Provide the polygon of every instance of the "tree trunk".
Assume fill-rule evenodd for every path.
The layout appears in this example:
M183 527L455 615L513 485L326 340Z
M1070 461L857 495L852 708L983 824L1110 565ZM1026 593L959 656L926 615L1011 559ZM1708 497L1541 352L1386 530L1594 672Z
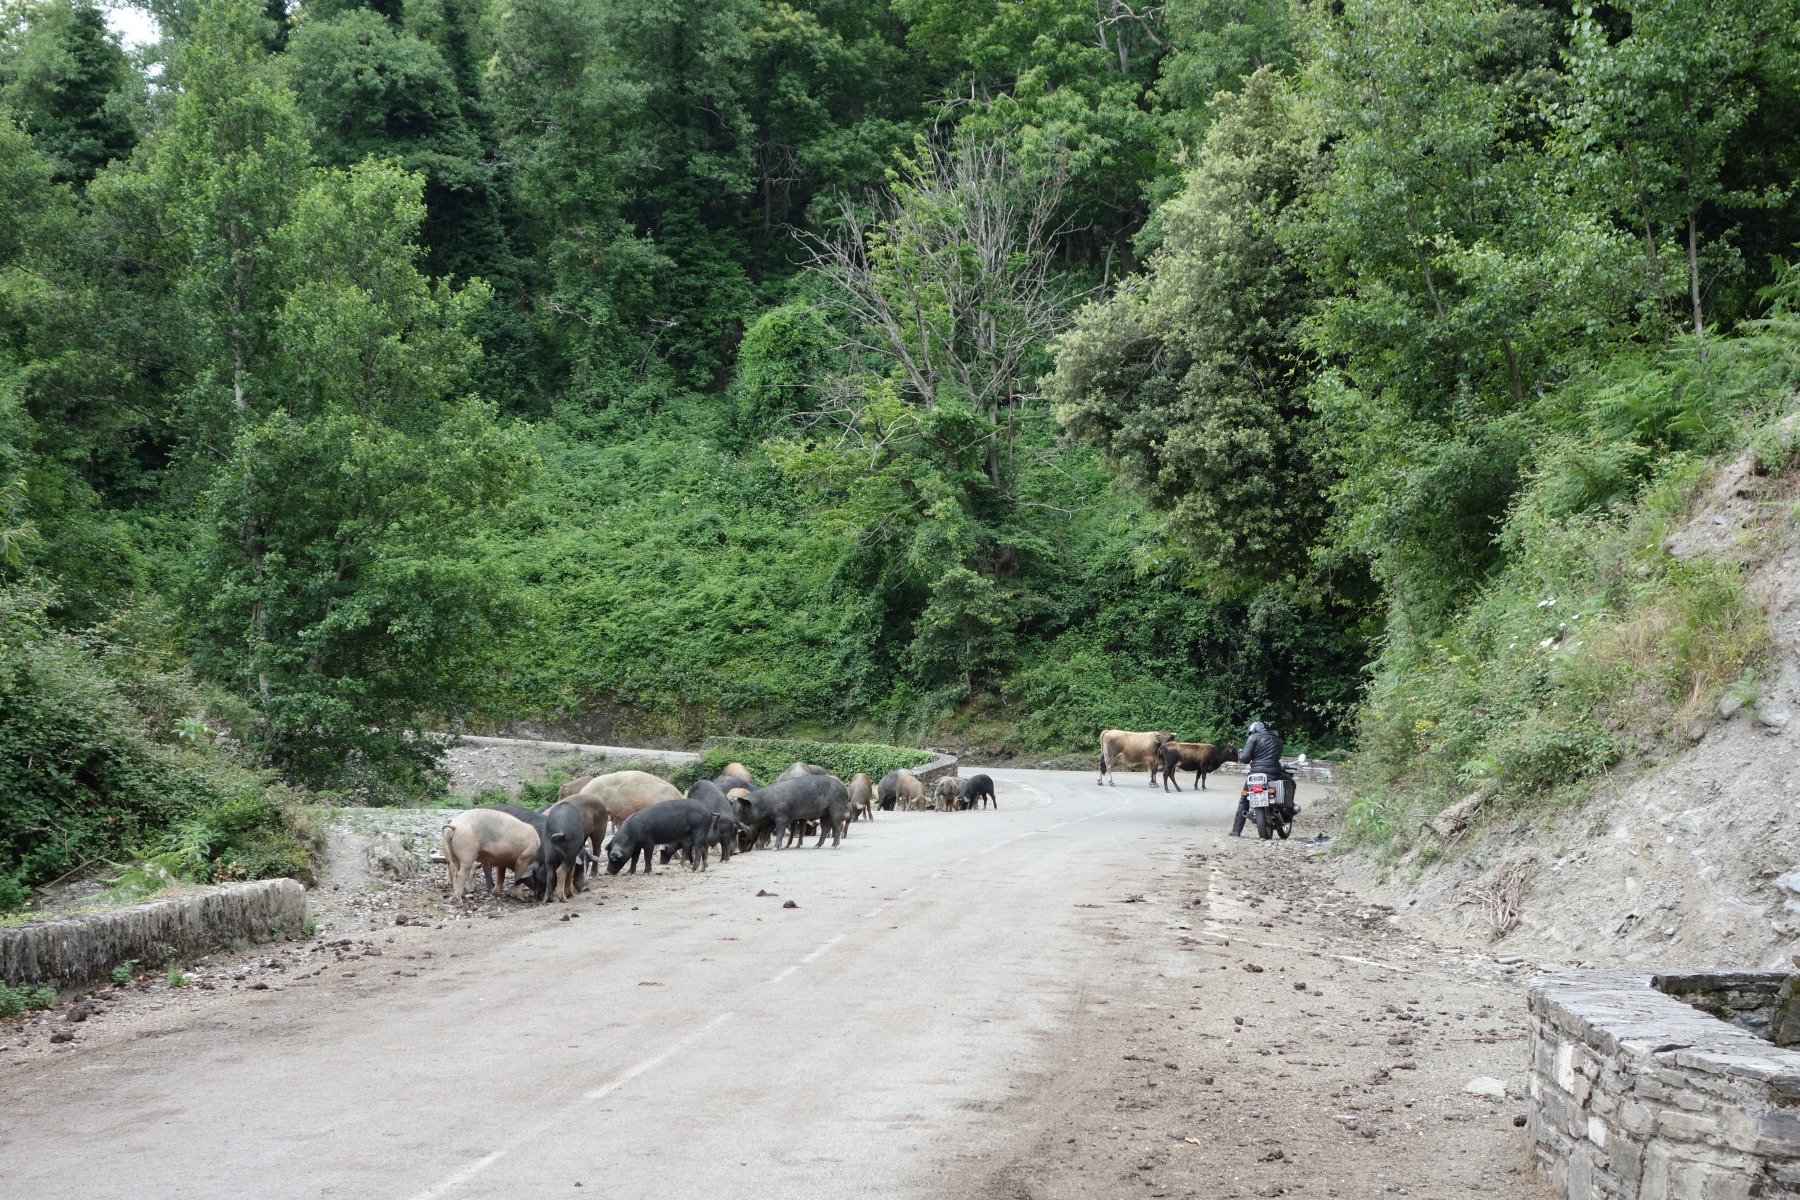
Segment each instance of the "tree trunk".
M1516 352L1509 338L1503 338L1502 343L1512 390L1514 394L1516 403L1523 409L1525 401Z
M1688 222L1687 250L1690 281L1690 293L1692 308L1693 332L1698 339L1704 336L1703 312L1697 260L1697 212L1690 211Z
M1633 142L1626 141L1625 146L1634 192L1637 199L1646 238L1647 252L1652 275L1653 286L1657 294L1659 306L1663 301L1666 287L1660 263L1653 222L1647 201L1644 195L1638 173Z

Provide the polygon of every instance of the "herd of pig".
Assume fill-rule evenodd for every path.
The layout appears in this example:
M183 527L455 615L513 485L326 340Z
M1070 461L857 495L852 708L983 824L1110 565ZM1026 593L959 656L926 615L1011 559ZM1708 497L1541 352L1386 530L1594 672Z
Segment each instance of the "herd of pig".
M603 858L611 875L628 865L635 874L640 856L648 873L657 850L664 865L680 852L693 870L704 870L714 845L724 862L733 854L771 844L778 850L817 831L819 847L829 833L836 847L854 820L873 817L874 809L965 809L997 804L991 778L981 773L964 780L945 776L929 791L910 771L892 771L876 784L861 771L846 784L821 766L796 762L772 784L759 787L747 767L731 762L716 779L696 781L684 794L671 783L647 772L629 770L572 779L561 787L558 800L540 809L500 803L464 811L443 827L442 842L451 900L462 900L479 865L492 892L505 895L507 872L546 902L553 896L568 901Z

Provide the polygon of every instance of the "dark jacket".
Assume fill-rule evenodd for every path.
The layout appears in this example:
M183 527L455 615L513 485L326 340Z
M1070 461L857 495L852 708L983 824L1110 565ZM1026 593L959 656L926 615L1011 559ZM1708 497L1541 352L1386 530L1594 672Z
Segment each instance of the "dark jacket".
M1239 761L1244 763L1247 772L1260 772L1273 777L1284 777L1281 760L1284 744L1280 736L1269 729L1250 735L1246 743L1238 752Z

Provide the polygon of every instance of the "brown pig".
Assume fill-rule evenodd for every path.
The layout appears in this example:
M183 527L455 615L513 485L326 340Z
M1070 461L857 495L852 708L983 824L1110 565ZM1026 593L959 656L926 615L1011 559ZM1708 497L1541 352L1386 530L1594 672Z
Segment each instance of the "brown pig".
M857 772L850 781L848 787L850 802L850 819L853 821L862 817L872 820L874 788L870 776L865 772Z
M924 786L920 780L910 772L902 770L895 773L895 789L901 807L906 810L911 810L924 807L926 802L926 794Z
M960 781L953 776L946 775L937 779L932 792L932 804L937 811L953 811L957 808L960 797Z
M559 789L557 799L561 800L579 792L595 777L591 775L582 775L571 779L562 784Z

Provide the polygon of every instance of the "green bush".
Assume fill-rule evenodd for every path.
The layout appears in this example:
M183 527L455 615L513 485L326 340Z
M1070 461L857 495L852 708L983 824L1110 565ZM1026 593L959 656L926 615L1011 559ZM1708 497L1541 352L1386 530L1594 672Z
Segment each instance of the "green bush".
M71 634L47 620L48 595L15 586L0 588L0 796L0 912L20 908L33 886L96 863L137 858L127 890L141 892L170 881L255 878L305 872L311 853L297 832L300 809L295 799L270 792L270 776L239 761L231 728L245 716L231 699L196 683L184 668L171 666L154 615L127 613L108 628Z
M53 1007L57 999L55 991L45 984L33 989L22 986L13 987L0 982L0 1018L17 1016L26 1011Z
M934 755L927 751L880 744L832 743L797 740L742 738L709 738L704 742L699 762L687 773L678 773L674 780L681 787L696 779L715 777L729 762L740 762L752 772L758 784L768 784L795 762L806 762L825 767L845 781L858 772L866 772L876 781L892 770L919 767L931 761Z

